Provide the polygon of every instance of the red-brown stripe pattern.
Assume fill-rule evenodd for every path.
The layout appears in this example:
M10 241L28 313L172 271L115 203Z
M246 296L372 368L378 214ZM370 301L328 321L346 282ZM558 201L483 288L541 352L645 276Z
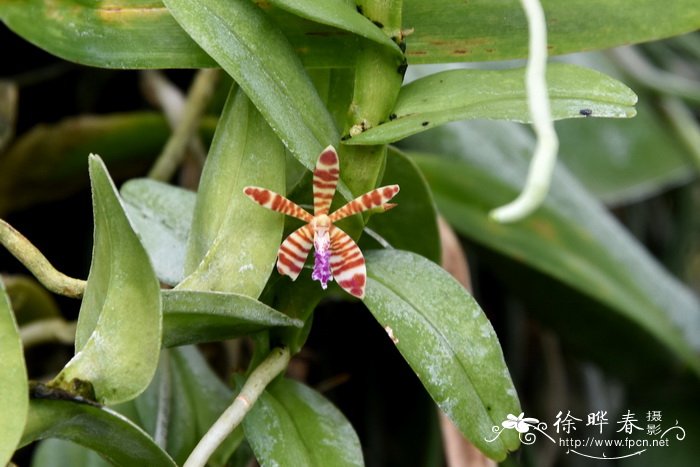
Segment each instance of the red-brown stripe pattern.
M375 189L351 201L333 213L330 217L330 221L334 223L346 217L378 207L382 206L386 210L393 208L395 205L386 203L392 199L399 191L399 185L390 185Z
M297 278L303 267L309 252L313 244L313 230L310 224L306 224L289 235L280 246L278 253L277 269L280 274L289 276L293 281Z
M331 242L331 270L335 281L345 290L352 295L362 299L364 294L366 279L366 272L365 261L361 251L353 239L340 229L332 225L329 231Z
M339 160L336 151L332 146L328 146L319 156L314 172L313 177L314 209L314 215L328 214L329 209L335 193L339 177Z
M268 189L253 186L249 186L244 189L244 194L257 203L264 207L299 219L306 222L310 222L313 218L310 214L293 202L283 196Z

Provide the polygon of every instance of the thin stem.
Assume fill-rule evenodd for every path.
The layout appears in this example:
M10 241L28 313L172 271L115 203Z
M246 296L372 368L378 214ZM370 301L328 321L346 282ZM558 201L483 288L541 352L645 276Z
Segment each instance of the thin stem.
M549 189L554 168L559 144L555 129L552 121L545 74L547 58L547 36L545 19L543 10L539 0L520 0L527 16L529 31L529 54L526 72L526 87L528 99L528 105L537 139L535 151L524 189L516 200L491 212L491 217L500 222L512 222L522 219L534 211L543 202Z
M216 449L236 427L240 424L244 417L251 409L267 385L288 366L290 355L289 348L277 348L272 350L266 359L251 373L239 394L200 441L188 458L183 467L197 467L204 466Z
M159 363L160 375L158 394L158 408L155 427L154 440L158 446L164 449L167 447L168 427L170 419L172 388L172 384L170 366L170 358L168 349L162 349L161 358Z
M41 283L49 290L55 293L66 296L76 298L82 297L86 285L86 281L81 280L69 277L55 269L37 248L25 237L5 221L0 218L0 243L32 273L37 279Z
M670 94L699 103L700 101L700 82L688 79L655 67L635 48L630 46L610 50L610 53L628 74L643 85L666 95Z
M700 172L700 127L695 117L681 99L674 97L664 97L661 102L662 107L675 130L687 147L692 157L692 161L696 169Z
M23 326L19 329L21 340L25 349L41 344L57 342L64 344L71 344L74 342L77 322L67 322L61 318L53 318L34 321L28 324Z
M202 116L213 93L220 70L216 69L203 69L198 72L190 89L185 105L184 112L171 137L149 173L149 177L157 180L166 181L171 178L184 158L188 144L197 130Z

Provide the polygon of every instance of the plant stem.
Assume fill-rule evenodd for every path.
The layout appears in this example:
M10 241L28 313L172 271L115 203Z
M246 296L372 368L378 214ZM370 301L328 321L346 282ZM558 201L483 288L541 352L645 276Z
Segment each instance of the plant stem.
M220 71L219 69L203 69L198 72L189 91L182 116L169 140L148 175L151 178L165 182L171 178L183 160L188 145L198 128L199 123L214 90Z
M55 269L37 248L25 237L5 221L0 218L0 243L32 273L37 279L41 283L49 290L58 294L74 298L78 298L82 297L86 285L86 281L81 280L69 277Z
M535 151L524 189L515 201L491 211L491 217L499 222L512 222L522 219L539 207L548 192L556 160L559 143L552 121L546 81L547 45L547 34L544 13L539 0L521 0L528 21L529 35L529 53L526 74L526 85L528 100L528 105L537 139Z
M241 422L245 416L251 409L267 385L280 373L287 367L290 357L289 349L285 347L273 349L268 356L250 375L238 395L233 402L219 418L200 441L188 458L183 467L197 467L204 466L216 449L225 439Z
M65 344L71 344L74 342L77 322L67 322L61 318L53 318L34 321L19 328L19 330L24 349L44 343L59 342Z

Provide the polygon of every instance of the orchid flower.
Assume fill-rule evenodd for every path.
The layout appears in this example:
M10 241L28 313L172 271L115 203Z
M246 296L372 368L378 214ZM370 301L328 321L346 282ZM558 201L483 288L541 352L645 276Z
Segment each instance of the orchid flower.
M319 156L313 175L314 216L293 202L281 195L265 188L249 186L244 189L244 193L255 202L266 208L300 219L307 223L289 235L280 246L278 253L277 268L280 274L289 276L292 280L296 280L304 264L312 245L315 251L312 279L320 282L323 289L327 289L327 283L335 279L339 286L352 295L360 298L364 297L366 278L365 260L360 249L350 236L333 224L338 221L352 215L376 208L380 208L384 211L393 208L396 204L388 203L399 191L399 185L391 185L378 188L360 196L329 215L329 211L339 178L339 158L333 146L328 146Z

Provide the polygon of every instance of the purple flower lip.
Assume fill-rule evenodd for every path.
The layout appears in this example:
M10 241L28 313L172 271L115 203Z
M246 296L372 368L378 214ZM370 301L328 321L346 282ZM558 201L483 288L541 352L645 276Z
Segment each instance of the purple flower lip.
M327 283L333 279L330 266L330 239L327 231L315 235L314 242L314 266L312 274L312 279L321 282L321 285L324 290L327 288Z

